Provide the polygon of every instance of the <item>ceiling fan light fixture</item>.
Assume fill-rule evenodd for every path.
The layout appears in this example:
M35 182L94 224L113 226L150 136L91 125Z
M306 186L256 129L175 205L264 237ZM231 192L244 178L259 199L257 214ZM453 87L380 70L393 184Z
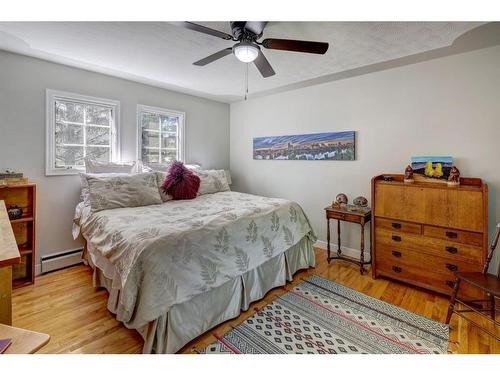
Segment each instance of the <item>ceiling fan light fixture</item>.
M254 61L258 57L259 51L259 47L252 43L243 41L237 44L233 48L233 52L237 59L245 63L249 63Z

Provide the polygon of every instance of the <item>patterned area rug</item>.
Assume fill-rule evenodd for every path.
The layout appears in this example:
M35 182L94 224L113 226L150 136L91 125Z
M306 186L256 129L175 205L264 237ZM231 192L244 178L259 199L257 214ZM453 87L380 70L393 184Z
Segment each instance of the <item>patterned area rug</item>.
M311 276L293 289L259 310L252 316L207 347L202 353L209 354L231 353L236 354L346 354L350 353L397 354L439 354L447 352L449 329L447 325L434 321L317 276Z

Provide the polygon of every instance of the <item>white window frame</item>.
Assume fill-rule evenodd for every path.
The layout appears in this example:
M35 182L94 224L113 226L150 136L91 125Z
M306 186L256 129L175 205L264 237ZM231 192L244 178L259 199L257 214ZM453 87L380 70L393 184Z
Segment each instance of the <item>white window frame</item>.
M112 111L111 128L111 157L113 162L119 162L121 159L121 151L119 131L120 127L120 102L116 100L102 98L61 91L50 89L46 89L46 176L69 175L73 175L85 170L84 165L80 168L55 168L55 104L56 100L63 100L80 102L82 103L110 107Z
M178 128L177 155L177 160L185 162L185 119L186 115L185 112L163 108L144 105L138 104L137 107L137 159L142 161L142 125L141 112L148 112L160 115L170 116L174 116L179 118L178 124Z

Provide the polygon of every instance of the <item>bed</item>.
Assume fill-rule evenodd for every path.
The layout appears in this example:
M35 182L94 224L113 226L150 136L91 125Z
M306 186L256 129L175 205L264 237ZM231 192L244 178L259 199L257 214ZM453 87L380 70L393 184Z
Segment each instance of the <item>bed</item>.
M239 315L242 310L247 310L250 303L262 298L269 290L292 280L293 273L315 265L313 246L316 239L309 222L299 205L287 200L227 191L202 195L192 200L170 201L153 205L112 209L91 213L90 207L80 204L76 209L74 235L82 234L87 244L86 258L94 270L93 278L94 286L106 288L109 292L107 307L126 327L137 330L144 339L143 353L175 353L193 339L217 325Z

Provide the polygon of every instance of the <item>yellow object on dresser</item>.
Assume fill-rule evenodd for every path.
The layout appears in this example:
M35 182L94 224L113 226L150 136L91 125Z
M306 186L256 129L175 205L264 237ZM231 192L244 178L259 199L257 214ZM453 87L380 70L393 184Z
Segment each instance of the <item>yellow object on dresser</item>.
M403 182L404 175L383 175L372 178L372 220L373 254L372 273L373 277L383 276L449 295L453 290L455 279L454 271L481 271L486 256L488 235L487 226L487 186L481 179L471 178L461 178L460 186L452 187L439 183L425 182L418 182L407 184ZM465 290L464 294L475 296L474 292ZM384 181L384 176L392 177L392 181Z

